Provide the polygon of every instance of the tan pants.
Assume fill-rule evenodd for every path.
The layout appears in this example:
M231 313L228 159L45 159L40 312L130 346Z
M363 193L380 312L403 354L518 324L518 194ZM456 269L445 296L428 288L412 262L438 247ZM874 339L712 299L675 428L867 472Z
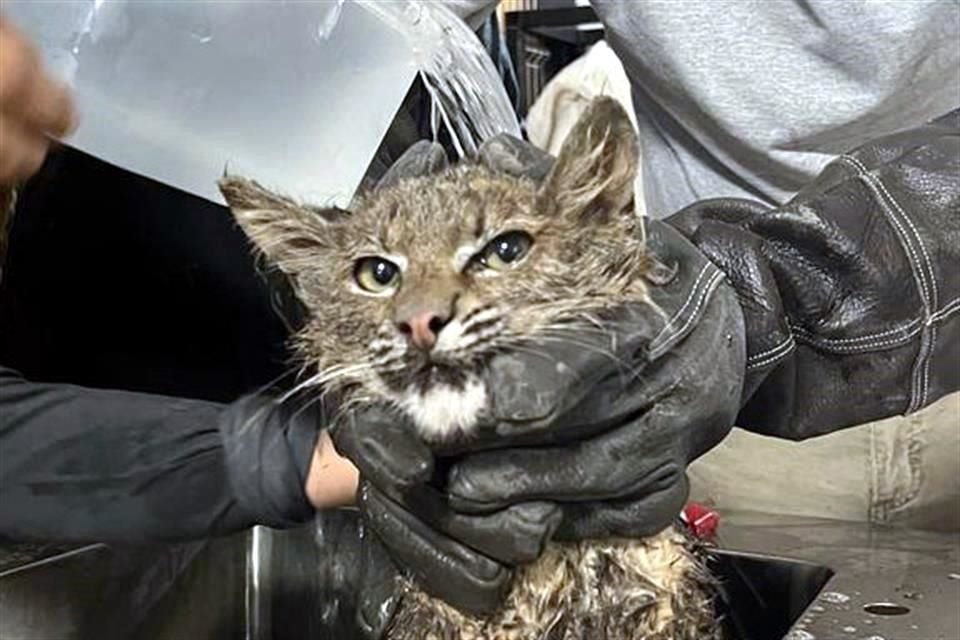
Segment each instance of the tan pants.
M720 511L737 509L821 517L844 520L902 524L916 528L960 532L960 393L955 393L912 415L887 419L801 442L794 442L759 436L736 428L724 442L692 464L689 471L692 485L691 499L711 505Z

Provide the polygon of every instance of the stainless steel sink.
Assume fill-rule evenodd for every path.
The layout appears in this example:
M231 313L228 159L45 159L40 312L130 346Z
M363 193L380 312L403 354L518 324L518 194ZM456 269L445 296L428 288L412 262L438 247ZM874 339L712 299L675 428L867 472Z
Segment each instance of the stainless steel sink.
M359 550L356 514L344 511L324 515L316 524L289 531L255 530L245 534L204 543L148 548L7 545L0 553L0 640L111 640L118 637L139 640L349 640L358 636L349 623L354 608L350 596ZM719 548L713 555L713 568L723 583L728 602L723 613L739 640L864 640L927 640L960 638L960 536L812 519L744 513L724 514Z
M0 547L0 640L111 640L134 637L137 627L150 628L153 637L187 639L242 637L242 624L235 635L210 625L213 621L231 614L229 608L241 605L246 582L244 538L207 543L144 548L123 548L100 545L75 546L20 544L6 544ZM155 614L165 610L171 611L179 630L165 636L163 619ZM169 608L179 594L189 599L184 606ZM198 634L182 632L194 628L201 630Z

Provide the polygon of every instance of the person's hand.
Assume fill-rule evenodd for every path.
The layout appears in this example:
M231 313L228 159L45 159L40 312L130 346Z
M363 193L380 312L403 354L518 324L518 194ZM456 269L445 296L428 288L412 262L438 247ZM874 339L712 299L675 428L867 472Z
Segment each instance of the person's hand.
M448 496L433 486L432 479L443 474L443 461L417 439L412 424L394 410L372 406L352 413L335 425L332 435L340 452L359 466L361 479L357 502L367 526L383 544L401 571L414 579L422 589L449 602L459 609L476 614L490 613L499 605L508 587L513 567L536 559L558 524L560 513L555 505L539 501L531 501L477 514L461 513L451 508ZM393 611L383 605L385 592L379 595L370 594L357 606L362 625L370 637L377 637L389 621Z
M483 443L494 450L467 454L449 471L447 487L452 507L463 513L484 513L536 500L560 505L562 517L554 539L573 540L612 536L643 537L664 529L680 514L688 495L686 465L721 441L732 427L740 406L745 354L742 315L736 299L722 274L673 229L652 220L648 225L648 248L669 271L650 293L662 315L644 304L624 307L595 331L579 334L575 342L535 344L521 353L506 353L494 358L488 370L488 388L493 389L493 420L481 430Z
M413 573L425 590L471 612L491 611L499 602L514 566L534 560L554 533L572 539L605 535L643 535L660 530L679 514L687 495L685 464L718 442L731 427L740 399L744 351L740 311L730 289L722 282L722 275L676 232L661 225L651 225L649 244L663 265L654 297L662 316L646 305L625 308L597 332L578 337L577 344L544 343L535 350L495 357L488 372L495 419L481 428L481 440L470 445L498 450L485 452L432 451L414 437L412 428L393 412L355 414L332 433L337 447L361 469L360 507L370 525L400 565ZM483 146L480 160L499 170L541 179L553 160L522 142L502 136ZM383 179L383 183L436 170L447 164L442 149L426 142L413 146ZM369 611L384 613L372 603Z
M6 19L0 14L0 186L7 186L31 176L42 164L52 139L66 135L74 125L74 110L69 92L46 74L35 47Z
M305 483L305 490L308 500L316 510L353 505L358 490L359 472L352 462L340 455L327 431L321 431L318 436Z
M835 158L813 181L782 206L772 207L739 198L708 199L693 204L665 219L725 273L738 295L745 318L748 354L744 401L737 426L770 436L803 439L899 414L911 413L960 388L957 340L960 330L960 176L960 108L935 120L878 138Z

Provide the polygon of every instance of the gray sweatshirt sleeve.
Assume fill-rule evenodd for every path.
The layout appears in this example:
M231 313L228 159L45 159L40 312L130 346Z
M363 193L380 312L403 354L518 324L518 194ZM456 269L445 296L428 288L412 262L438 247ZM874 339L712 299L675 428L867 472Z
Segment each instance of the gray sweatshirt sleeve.
M713 0L702 2L592 0L609 42L622 61L631 83L642 143L645 194L650 215L660 218L703 198L743 197L778 206L811 181L828 163L846 151L894 131L918 127L960 105L960 3L955 0L864 1L808 0Z

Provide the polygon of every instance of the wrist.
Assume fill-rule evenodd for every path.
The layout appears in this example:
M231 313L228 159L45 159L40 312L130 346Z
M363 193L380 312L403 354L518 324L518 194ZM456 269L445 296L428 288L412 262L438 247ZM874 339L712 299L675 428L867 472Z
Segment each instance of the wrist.
M308 500L315 509L335 508L354 504L359 480L359 473L356 467L346 458L340 455L328 433L321 430L314 448L305 483L305 490Z

